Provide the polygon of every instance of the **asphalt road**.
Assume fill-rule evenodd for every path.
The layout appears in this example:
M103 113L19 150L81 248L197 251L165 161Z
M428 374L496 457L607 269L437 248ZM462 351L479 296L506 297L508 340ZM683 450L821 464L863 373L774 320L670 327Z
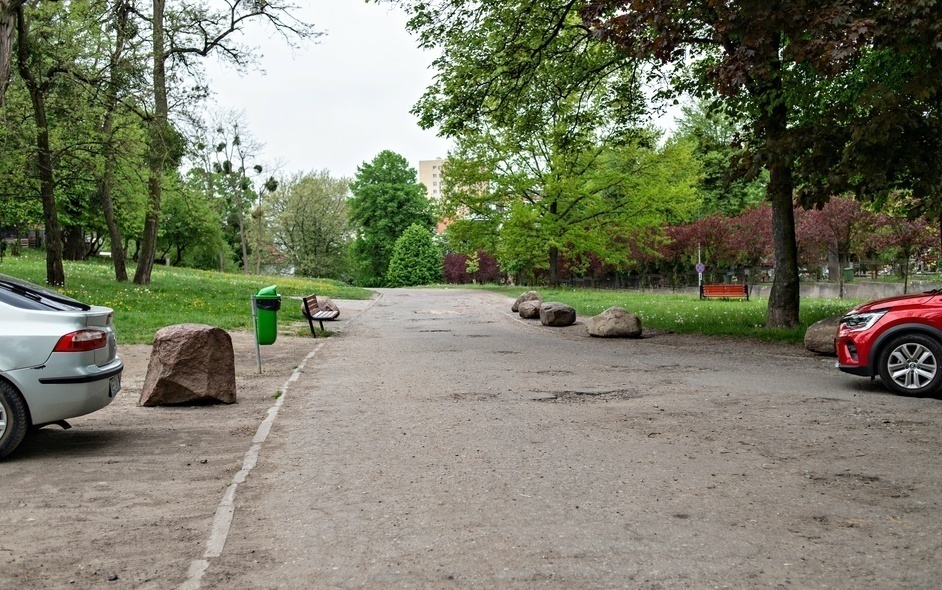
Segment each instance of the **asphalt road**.
M0 467L0 588L268 589L373 588L695 588L938 588L942 579L942 516L939 453L942 441L942 401L891 396L880 383L836 372L832 359L813 356L799 347L649 332L640 340L588 338L583 321L561 329L517 317L508 298L481 290L388 290L373 302L342 302L333 337L315 340L289 326L262 354L266 370L258 374L252 335L234 334L239 404L145 409L136 405L150 348L123 347L125 389L109 408L73 421L72 430L47 428L33 434Z
M832 360L812 356L797 348L665 335L629 341L589 339L582 324L559 330L516 318L507 299L487 293L456 290L391 290L314 354L287 393L254 468L234 495L231 526L222 551L191 571L189 586L218 588L937 588L942 578L942 518L938 452L942 406L938 401L890 396L880 384L837 373Z

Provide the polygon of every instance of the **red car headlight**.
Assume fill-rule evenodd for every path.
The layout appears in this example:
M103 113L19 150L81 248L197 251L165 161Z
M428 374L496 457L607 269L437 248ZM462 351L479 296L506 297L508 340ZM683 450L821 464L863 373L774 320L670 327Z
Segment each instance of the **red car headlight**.
M841 318L841 325L852 331L863 331L869 329L881 318L886 314L888 310L884 309L861 313L855 313L849 314Z

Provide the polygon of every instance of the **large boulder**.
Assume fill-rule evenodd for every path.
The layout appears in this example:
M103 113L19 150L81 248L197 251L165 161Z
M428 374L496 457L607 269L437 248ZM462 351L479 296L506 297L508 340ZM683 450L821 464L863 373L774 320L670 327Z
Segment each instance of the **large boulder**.
M618 306L614 306L589 319L587 323L588 332L590 336L616 338L639 338L643 332L640 317Z
M842 314L821 320L811 325L806 331L804 339L804 344L806 349L821 355L836 356L836 350L834 341Z
M200 324L180 324L163 328L156 333L143 387L138 404L142 406L151 406L213 402L236 403L236 387L234 353L231 338L226 331L212 326Z
M530 319L538 319L540 316L541 301L537 300L528 300L520 303L518 312L521 318Z
M335 311L338 315L334 318L339 317L340 309L333 300L325 296L316 296L317 305L321 311ZM307 315L303 300L301 301L300 307L301 315L307 319Z
M515 302L512 307L512 312L519 312L519 305L525 301L534 301L541 302L542 299L538 292L534 291L527 291L517 298Z
M559 327L573 325L576 320L576 312L572 307L560 302L548 302L541 305L539 311L540 320L543 325Z

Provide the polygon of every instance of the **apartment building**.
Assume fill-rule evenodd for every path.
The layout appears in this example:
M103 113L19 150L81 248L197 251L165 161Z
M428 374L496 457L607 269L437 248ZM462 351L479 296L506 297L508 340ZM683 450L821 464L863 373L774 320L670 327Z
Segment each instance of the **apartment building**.
M443 179L442 174L442 168L446 160L442 158L437 158L430 160L423 160L419 162L419 182L427 188L428 197L434 202L439 201L442 197L442 183ZM442 233L447 225L446 221L439 221L436 231L438 233Z

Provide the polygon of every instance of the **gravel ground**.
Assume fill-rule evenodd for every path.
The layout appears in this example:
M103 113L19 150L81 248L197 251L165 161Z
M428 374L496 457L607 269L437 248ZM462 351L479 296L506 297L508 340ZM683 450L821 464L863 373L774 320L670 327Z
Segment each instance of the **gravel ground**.
M653 333L639 340L589 339L582 322L567 328L547 328L509 313L511 300L493 293L457 290L393 290L372 302L340 302L343 316L329 340L284 336L263 351L264 374L258 376L251 334L235 334L239 404L228 406L137 408L149 347L123 347L125 389L108 409L73 421L73 430L42 429L0 466L4 492L0 514L0 588L760 588L938 588L942 534L938 456L942 407L939 400L890 396L880 383L837 373L831 359L813 356L799 347Z

